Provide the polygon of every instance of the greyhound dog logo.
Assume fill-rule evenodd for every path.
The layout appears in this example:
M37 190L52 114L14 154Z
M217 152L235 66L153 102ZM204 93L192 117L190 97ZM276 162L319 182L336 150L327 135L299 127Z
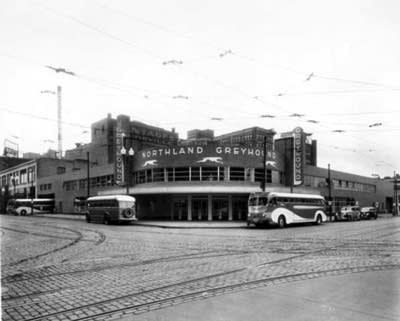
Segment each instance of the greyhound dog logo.
M199 163L213 162L216 163L223 164L222 159L222 157L204 157L204 158L196 162Z
M266 166L271 165L269 166L276 167L276 161L266 161Z
M148 160L150 161L146 161L143 166L143 167L150 166L156 166L157 164L157 160Z

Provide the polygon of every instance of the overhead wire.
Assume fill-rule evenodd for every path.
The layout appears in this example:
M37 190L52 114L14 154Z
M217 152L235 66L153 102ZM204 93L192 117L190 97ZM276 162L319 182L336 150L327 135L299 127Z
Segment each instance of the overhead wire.
M123 43L128 46L133 47L137 50L142 51L149 55L149 50L143 50L135 44L128 42L121 38L107 32L106 31L88 24L70 15L66 15L56 11L53 9L46 7L46 9L50 9L52 12L76 22L85 27L94 31L102 34L112 39ZM332 80L339 81L352 82L365 85L382 86L386 86L388 85L377 83L368 82L362 81L358 81L350 80L342 78L321 76L315 73L314 77L317 77ZM250 98L255 98L239 88L235 88L220 81L217 80L213 83L219 83L222 87L227 88L234 91L239 93L245 97L249 99ZM273 106L278 109L287 112L286 108L284 108L276 104L271 103L262 99L257 99L265 105ZM206 78L211 79L203 74L197 73L201 77ZM157 58L162 58L158 55L150 55ZM301 72L296 71L292 69L292 71L300 74ZM286 68L288 70L292 68ZM307 74L306 72L302 74Z

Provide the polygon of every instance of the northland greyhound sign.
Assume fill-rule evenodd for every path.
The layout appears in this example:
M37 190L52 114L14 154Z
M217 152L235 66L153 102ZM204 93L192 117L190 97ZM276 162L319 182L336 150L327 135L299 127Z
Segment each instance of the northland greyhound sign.
M263 148L241 147L225 145L221 146L212 144L203 146L175 146L159 148L153 148L140 151L135 157L134 162L135 170L157 167L198 166L227 166L250 167L263 168ZM267 151L266 160L267 168L282 171L284 170L283 166L284 164L282 156L274 151Z
M302 128L298 127L294 129L293 134L293 185L296 186L301 185L303 184L304 172L304 145L303 132Z

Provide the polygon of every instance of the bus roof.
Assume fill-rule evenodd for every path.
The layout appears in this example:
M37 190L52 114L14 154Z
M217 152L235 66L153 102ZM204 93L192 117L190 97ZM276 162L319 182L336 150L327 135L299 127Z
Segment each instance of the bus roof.
M316 194L305 194L293 193L273 192L259 192L255 193L251 193L250 197L255 196L259 196L278 197L297 198L315 199L316 198L320 199L324 199L324 197L320 195Z
M90 197L86 200L88 201L103 200L111 200L124 201L128 201L135 202L136 198L128 195L108 195L106 196L96 196Z
M33 200L34 202L41 201L54 201L54 199L52 198L38 198L30 199L32 198L27 198L23 199L22 198L18 199L12 199L12 201L21 202L26 202L30 201L29 202Z

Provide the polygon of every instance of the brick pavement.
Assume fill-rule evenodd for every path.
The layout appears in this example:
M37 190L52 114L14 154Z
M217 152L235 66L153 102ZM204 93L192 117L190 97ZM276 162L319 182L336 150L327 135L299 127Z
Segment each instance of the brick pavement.
M4 320L70 320L87 318L103 320L141 313L174 305L260 286L272 286L279 283L321 277L329 275L387 269L398 269L400 265L399 219L330 224L319 226L306 226L283 229L223 229L168 230L139 226L107 226L84 223L80 221L7 216L1 217L2 237L2 311Z

